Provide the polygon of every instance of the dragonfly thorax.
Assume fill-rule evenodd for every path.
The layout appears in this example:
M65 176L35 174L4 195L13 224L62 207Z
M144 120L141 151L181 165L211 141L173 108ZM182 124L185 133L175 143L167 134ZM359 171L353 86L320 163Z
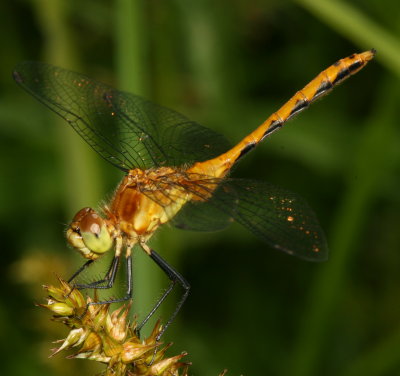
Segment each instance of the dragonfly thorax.
M101 217L94 209L88 208L82 208L75 216L66 233L67 241L71 245L87 259L95 260L110 249L113 244L113 237L112 235L114 231L113 226L110 222Z
M135 239L147 240L158 227L172 218L191 197L190 193L184 188L185 175L182 171L169 167L162 167L148 170L135 169L130 171L124 178L118 187L107 211L109 219L118 231L124 233L128 238Z

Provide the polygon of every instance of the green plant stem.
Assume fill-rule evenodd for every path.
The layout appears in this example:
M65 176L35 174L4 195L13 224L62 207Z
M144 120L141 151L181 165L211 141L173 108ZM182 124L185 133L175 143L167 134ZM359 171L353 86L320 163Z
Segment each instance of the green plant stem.
M60 125L56 127L56 149L60 154L64 176L63 190L65 194L65 206L67 214L70 217L79 209L85 206L96 206L101 197L102 187L98 165L93 152L62 119L56 118ZM76 69L78 65L75 50L72 46L72 38L67 21L67 16L69 9L65 1L57 0L34 0L33 4L45 42L43 54L45 60L70 69Z
M150 74L146 61L146 55L145 51L148 41L146 37L148 33L145 26L146 15L144 11L144 7L145 3L141 0L134 1L130 0L117 0L115 3L115 63L118 77L119 87L125 90L139 95L148 96L150 84L148 80ZM162 286L160 278L160 272L156 267L148 258L141 254L136 254L134 260L134 311L143 319L153 305L162 290ZM155 316L160 317L160 312L157 312ZM156 247L160 246L160 242L156 242ZM143 332L147 332L146 327ZM150 328L151 324L146 326Z
M143 9L144 6L143 1L117 0L115 3L115 58L116 70L119 83L119 88L125 90L142 95L148 95L148 88L149 84L147 81L148 73L145 58L146 31L144 25L145 21L145 17Z

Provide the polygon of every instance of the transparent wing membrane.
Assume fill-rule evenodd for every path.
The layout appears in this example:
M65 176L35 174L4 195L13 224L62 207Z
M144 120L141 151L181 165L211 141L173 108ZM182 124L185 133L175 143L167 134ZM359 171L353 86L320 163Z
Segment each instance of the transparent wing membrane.
M213 158L228 150L230 146L227 140L221 135L195 122L191 121L184 116L175 111L155 104L135 95L114 90L110 103L124 124L124 129L140 129L141 142L151 160L146 162L145 168L156 166L179 166ZM132 155L137 148L128 138L125 142L127 148L132 148Z
M138 96L116 90L111 87L80 74L47 64L35 62L24 62L15 67L14 78L18 84L68 122L89 145L108 162L125 171L135 168L147 169L151 167L168 166L178 166L215 157L228 149L229 144L224 137L209 129L189 120L184 116L172 110L157 105Z
M223 193L221 189L217 189L211 198L203 202L195 201L189 202L183 206L183 208L178 212L176 216L171 219L172 224L176 227L183 230L210 232L219 231L228 227L234 220L234 219L229 211L222 211L220 208L223 201ZM235 202L231 200L230 204L235 205ZM231 206L231 211L234 209Z
M219 187L210 199L203 203L197 202L187 204L173 220L174 225L179 228L200 231L213 231L222 229L230 224L233 220L241 224L270 246L301 258L312 261L322 261L327 259L328 251L325 236L314 213L304 199L293 193L268 183L243 179L226 179L220 183Z

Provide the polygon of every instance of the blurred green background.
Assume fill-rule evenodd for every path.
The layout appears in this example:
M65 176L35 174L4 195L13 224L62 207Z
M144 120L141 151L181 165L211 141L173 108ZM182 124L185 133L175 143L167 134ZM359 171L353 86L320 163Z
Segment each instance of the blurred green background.
M170 354L188 351L187 359L193 362L190 374L216 375L227 367L230 375L400 375L400 155L398 123L400 104L400 6L398 0L355 0L344 2L321 0L222 0L106 0L19 0L0 3L1 44L0 79L0 228L2 241L0 326L1 340L1 373L9 375L91 375L103 369L89 361L67 360L61 355L47 360L52 341L63 337L68 330L50 321L50 314L32 305L45 297L41 284L55 282L55 273L67 278L82 261L78 255L66 247L63 233L74 213L84 206L98 207L102 199L110 197L121 176L83 143L73 130L20 89L10 77L14 65L21 60L41 60L83 73L122 89L134 92L176 110L225 135L232 143L241 139L317 74L338 59L373 47L378 50L377 58L362 71L268 139L236 169L233 176L263 179L303 195L315 210L327 235L331 253L327 264L308 263L272 250L238 225L219 233L203 234L187 233L167 226L156 235L152 246L183 274L192 285L191 296L163 340L175 342ZM147 258L137 254L135 273L135 308L142 315L169 283ZM165 318L173 308L177 294L166 303L160 315Z

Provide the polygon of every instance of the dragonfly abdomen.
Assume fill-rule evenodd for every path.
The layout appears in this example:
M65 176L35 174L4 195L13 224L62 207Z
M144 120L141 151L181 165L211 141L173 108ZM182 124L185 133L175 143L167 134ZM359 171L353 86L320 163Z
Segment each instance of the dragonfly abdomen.
M305 109L312 103L323 96L329 93L334 87L360 70L374 57L376 51L374 49L358 54L354 54L346 58L339 60L323 71L302 89L300 90L287 102L277 111L270 116L267 120L235 146L227 152L211 160L197 164L193 170L197 170L215 177L221 177L225 176L233 165L240 159L256 147L262 140L281 127L290 119Z
M254 133L258 133L263 130L264 131L258 142L262 141L264 138L283 125L287 121L308 107L312 103L323 96L329 93L334 87L359 71L373 58L376 52L373 49L359 54L354 54L348 57L339 60L323 71L302 89L298 92L276 112L269 117Z

